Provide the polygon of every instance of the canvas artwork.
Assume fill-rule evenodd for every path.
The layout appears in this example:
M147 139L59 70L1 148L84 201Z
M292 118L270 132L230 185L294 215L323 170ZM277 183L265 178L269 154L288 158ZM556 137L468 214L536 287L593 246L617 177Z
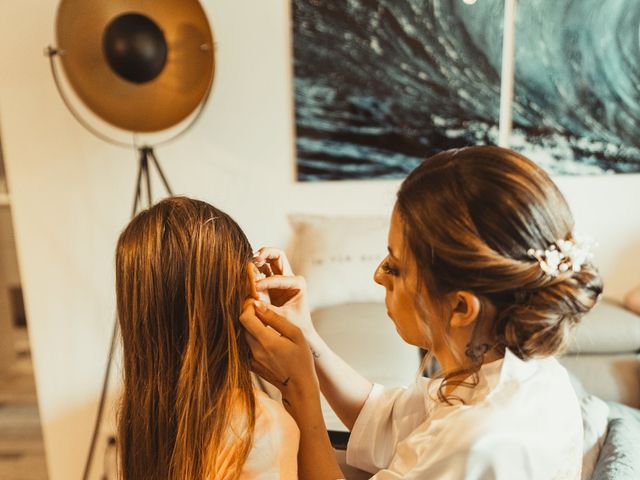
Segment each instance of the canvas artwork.
M442 150L476 144L496 144L498 131L504 0L479 0L472 6L460 0L345 0L337 2L314 0L292 0L297 175L299 181L402 178L423 159ZM516 28L515 90L511 147L525 153L553 174L583 174L613 172L640 172L640 142L632 132L640 123L640 49L638 38L640 3L635 0L599 2L595 0L530 0L518 2Z
M527 155L553 174L640 173L640 36L640 3L636 0L566 0L528 0L518 2L516 19L515 92L513 115L513 132L510 147Z

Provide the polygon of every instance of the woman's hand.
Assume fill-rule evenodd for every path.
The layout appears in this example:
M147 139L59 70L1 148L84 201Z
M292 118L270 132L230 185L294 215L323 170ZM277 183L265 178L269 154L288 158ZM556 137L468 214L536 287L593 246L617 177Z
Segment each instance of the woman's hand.
M308 341L315 332L311 319L310 311L308 306L306 281L303 277L294 275L284 252L278 249L269 247L263 247L255 255L253 259L254 263L267 277L256 282L256 291L261 292L267 292L273 306L278 307L275 311L295 324L301 329Z
M313 362L313 356L301 330L276 312L274 308L260 301L251 300L246 302L240 320L247 332L246 337L252 352L253 358L252 370L275 386L282 392L283 402L288 409L295 409L304 403L305 399L314 396L319 396L319 386Z
M373 386L369 381L348 365L334 353L316 331L313 325L307 301L307 286L304 278L294 276L284 253L276 248L261 248L253 259L254 264L268 277L256 282L256 291L268 291L272 305L268 307L268 312L253 311L251 305L243 314L242 323L253 337L249 344L256 360L255 372L278 387L289 403L295 400L294 409L301 403L307 408L320 398L317 392L319 382L324 395L333 409L348 428L352 428ZM315 389L313 394L307 393L303 400L293 397L286 389L295 378L294 388ZM301 417L289 410L296 421ZM318 425L323 423L321 415ZM313 380L311 387L309 379Z
M286 255L282 250L272 247L261 247L254 255L253 262L266 276L279 275L293 276L293 273Z
M275 308L259 301L249 300L245 304L240 320L247 331L246 337L253 355L253 370L275 386L281 391L283 404L296 422L300 430L300 439L298 459L298 469L299 477L311 480L321 480L345 478L336 461L335 455L328 436L321 409L319 388L311 352L301 330L274 311Z

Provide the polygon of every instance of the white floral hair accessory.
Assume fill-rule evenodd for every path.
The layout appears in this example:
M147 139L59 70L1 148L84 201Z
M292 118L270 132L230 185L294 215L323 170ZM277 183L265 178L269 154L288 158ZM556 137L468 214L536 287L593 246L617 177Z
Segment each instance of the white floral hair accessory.
M568 271L579 272L584 264L593 258L592 248L596 245L594 242L588 239L572 240L565 240L559 239L546 250L536 250L532 248L527 251L527 254L538 261L541 269L548 275L555 277L560 274Z

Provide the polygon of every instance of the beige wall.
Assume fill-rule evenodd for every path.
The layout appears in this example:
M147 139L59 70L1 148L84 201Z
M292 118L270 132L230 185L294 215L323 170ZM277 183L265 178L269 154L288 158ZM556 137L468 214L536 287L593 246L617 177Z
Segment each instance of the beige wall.
M113 281L113 250L118 233L128 219L136 165L133 153L103 144L76 124L57 96L42 49L52 42L56 1L21 0L0 2L0 119L22 275L50 475L53 480L79 478L92 426L114 312ZM217 75L211 100L198 126L179 141L156 151L176 192L204 199L231 213L243 227L254 245L269 244L284 245L289 233L285 218L286 212L389 213L398 181L298 184L294 182L288 0L212 0L205 2L214 29L217 45ZM638 200L640 176L628 176L557 179L573 205L580 229L600 239L599 255L610 295L618 298L629 285L640 282L640 207Z

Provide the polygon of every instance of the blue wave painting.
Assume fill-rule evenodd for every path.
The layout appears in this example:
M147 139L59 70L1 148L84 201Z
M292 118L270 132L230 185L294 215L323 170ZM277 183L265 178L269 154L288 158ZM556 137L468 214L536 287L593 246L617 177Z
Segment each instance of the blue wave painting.
M516 22L516 50L514 120L510 146L535 160L553 174L640 173L640 1L636 0L528 0L518 2Z
M503 0L479 0L472 6L460 0L293 0L294 82L298 179L302 181L402 178L423 159L442 150L474 144L494 144L498 133L503 10ZM516 82L512 147L525 153L555 174L574 174L640 171L640 142L631 134L640 117L638 22L640 4L637 0L579 1L529 0L518 2L516 40Z

